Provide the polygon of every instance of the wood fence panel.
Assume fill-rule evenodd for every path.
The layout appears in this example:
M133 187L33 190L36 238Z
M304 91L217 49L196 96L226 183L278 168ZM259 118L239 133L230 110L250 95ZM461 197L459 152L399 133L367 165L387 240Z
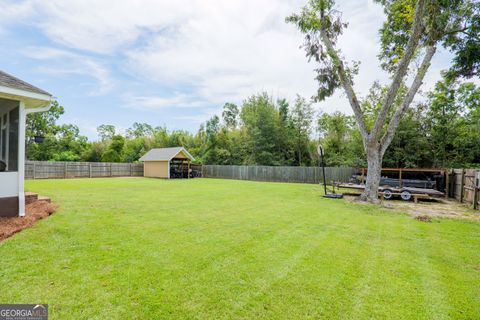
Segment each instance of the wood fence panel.
M475 176L476 170L472 169L468 169L466 170L465 171L465 181L464 200L465 202L474 204L473 203L474 193L475 180Z
M463 203L473 204L475 193L475 178L478 171L477 169L454 169L453 171L454 175L453 180L454 178L454 191L453 193L456 200L460 200L463 194ZM463 172L463 178L462 175L462 170Z
M453 179L453 189L454 187L453 194L455 199L459 201L461 200L462 190L462 189L464 186L462 182L462 180L465 181L461 178L463 177L462 172L464 172L464 169L453 169L454 176Z
M235 179L240 180L266 181L275 182L308 183L315 184L323 181L323 176L322 169L318 167L294 167L280 166L276 167L272 166L246 166L224 165L204 165L203 168L204 177L209 178ZM348 182L356 171L354 168L346 167L326 167L325 172L327 183L333 181Z
M25 179L56 179L79 178L112 177L139 176L143 176L143 164L121 163L107 163L85 162L62 162L40 161L26 161L25 168Z

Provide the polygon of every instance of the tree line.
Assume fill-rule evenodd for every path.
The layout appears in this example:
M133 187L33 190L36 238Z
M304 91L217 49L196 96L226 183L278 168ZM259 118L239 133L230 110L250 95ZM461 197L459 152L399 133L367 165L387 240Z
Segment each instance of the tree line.
M56 101L49 112L30 114L27 120L27 158L33 160L112 162L136 162L145 153L152 148L184 146L194 155L199 163L210 164L237 165L310 166L319 164L316 148L319 143L324 147L326 165L366 167L366 157L360 132L353 116L341 112L327 113L316 113L311 103L299 95L291 104L285 99L275 99L263 92L245 99L240 106L230 103L225 104L222 112L203 123L195 134L181 129L170 131L165 127L155 127L146 123L135 123L123 133L118 132L114 125L104 124L97 128L99 140L89 141L74 124L56 124L66 110ZM427 94L425 99L408 110L400 122L395 136L383 159L383 167L480 167L480 88L471 82L462 82L445 78L437 83L434 90ZM375 83L360 104L368 122L375 119L388 88Z

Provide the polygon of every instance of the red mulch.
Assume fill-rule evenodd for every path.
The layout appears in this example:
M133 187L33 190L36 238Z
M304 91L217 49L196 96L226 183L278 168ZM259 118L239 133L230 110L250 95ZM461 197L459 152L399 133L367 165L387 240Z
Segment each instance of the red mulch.
M22 230L32 226L36 221L47 217L53 213L58 208L55 204L44 201L36 201L36 202L26 205L26 215L23 217L0 217L0 241L1 241L9 237Z

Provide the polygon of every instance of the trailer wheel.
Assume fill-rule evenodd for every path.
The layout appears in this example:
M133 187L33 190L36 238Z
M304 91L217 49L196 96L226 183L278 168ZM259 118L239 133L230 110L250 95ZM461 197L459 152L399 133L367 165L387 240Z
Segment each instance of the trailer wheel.
M383 192L384 199L388 200L392 199L393 195L391 190L389 189L385 189Z
M402 200L407 201L409 201L411 199L412 195L410 191L406 190L402 191L400 195Z

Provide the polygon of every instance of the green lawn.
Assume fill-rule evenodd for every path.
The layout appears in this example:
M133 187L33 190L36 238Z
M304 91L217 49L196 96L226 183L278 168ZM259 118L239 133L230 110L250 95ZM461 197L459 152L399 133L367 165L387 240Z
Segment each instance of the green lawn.
M428 223L417 221L406 215L371 206L320 198L320 187L313 185L266 183L209 179L167 180L136 178L29 181L26 189L50 196L60 207L57 213L0 244L0 303L48 303L51 319L363 319L480 319L480 224L476 222L444 219Z

